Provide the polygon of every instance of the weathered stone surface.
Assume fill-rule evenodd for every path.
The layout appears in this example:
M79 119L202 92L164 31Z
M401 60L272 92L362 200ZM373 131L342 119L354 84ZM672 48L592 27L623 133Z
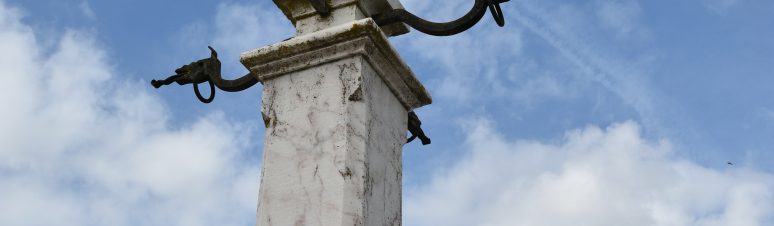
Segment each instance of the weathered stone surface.
M402 147L406 139L407 111L431 103L429 95L388 43L386 38L371 19L363 19L294 38L281 43L243 53L242 62L264 84L262 112L266 127L263 167L259 200L257 226L293 225L326 226L337 225L400 226L401 222Z
M331 15L327 17L323 17L319 16L309 2L309 0L273 0L276 5L282 10L285 15L297 29L297 35L301 35L325 29L334 26L362 19L394 9L403 9L402 4L397 0L326 0L326 2L332 10ZM385 34L389 36L397 36L410 32L406 24L396 23L382 28Z
M265 82L262 111L268 124L264 150L264 160L258 214L258 225L400 225L401 213L401 152L405 137L406 111L363 58L355 56L285 75Z

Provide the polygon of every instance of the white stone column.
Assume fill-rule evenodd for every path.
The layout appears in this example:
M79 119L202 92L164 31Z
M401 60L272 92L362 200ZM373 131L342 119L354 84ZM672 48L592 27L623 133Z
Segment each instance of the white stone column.
M307 225L332 226L344 225L401 226L402 148L406 140L407 124L407 111L431 103L431 97L389 43L382 29L369 18L357 1L349 1L357 5L343 6L332 12L332 17L339 15L361 15L348 17L334 23L327 23L337 18L315 18L291 19L299 30L298 36L283 42L247 52L242 54L242 62L264 85L262 109L266 130L257 224L263 226ZM308 24L298 26L301 20L314 21L328 21L322 24L331 27L313 28ZM293 16L293 9L283 8L287 15ZM280 6L283 1L274 0ZM331 0L335 3L345 1Z

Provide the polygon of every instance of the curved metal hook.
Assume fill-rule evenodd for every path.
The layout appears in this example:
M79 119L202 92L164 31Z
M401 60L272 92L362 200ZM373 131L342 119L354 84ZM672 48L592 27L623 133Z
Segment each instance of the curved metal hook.
M246 89L251 87L259 82L256 78L249 73L237 79L233 80L226 80L222 78L220 71L220 62L217 58L217 51L209 45L208 47L211 51L211 59L215 59L211 66L213 67L208 79L210 81L216 86L220 89L227 92L238 92Z
M236 92L244 90L251 87L259 82L256 78L249 73L235 80L224 80L221 76L221 64L217 57L217 53L214 48L207 46L211 51L211 56L183 66L175 71L175 75L170 76L166 79L162 80L152 80L151 84L156 88L173 83L177 83L180 85L185 85L193 83L195 93L198 99L204 103L209 103L213 101L215 96L215 87L228 92ZM204 98L201 94L198 85L204 82L208 82L211 90L209 98Z
M490 3L489 6L490 12L491 12L494 19L498 25L498 26L503 27L505 24L504 15L499 4L503 2L497 2L495 3ZM507 1L509 0L505 0Z
M467 14L456 20L445 23L441 23L431 22L420 18L404 9L395 9L385 13L374 15L373 18L379 26L383 26L398 22L402 22L421 32L432 35L439 36L448 36L457 34L469 29L481 20L488 8L492 13L496 21L499 26L504 26L504 17L499 4L506 2L510 0L476 0L474 6Z
M215 88L212 82L210 81L208 81L210 88L211 92L210 93L210 97L205 99L201 94L198 87L198 83L196 83L193 85L195 93L198 99L202 102L206 104L210 103L214 100L215 94Z

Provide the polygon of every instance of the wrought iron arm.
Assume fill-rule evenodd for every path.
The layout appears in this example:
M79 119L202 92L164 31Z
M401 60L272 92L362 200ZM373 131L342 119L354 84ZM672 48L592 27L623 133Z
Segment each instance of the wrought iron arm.
M441 23L431 22L420 18L404 9L394 9L388 12L372 16L378 25L383 26L398 22L402 22L421 32L432 35L439 36L448 36L460 33L470 28L480 21L486 12L487 8L490 10L495 20L500 27L504 26L505 22L503 14L499 4L510 0L476 0L472 9L462 17L453 21L445 23Z
M151 80L152 86L156 88L173 83L176 83L180 85L193 84L195 94L200 101L204 103L209 103L213 101L215 96L215 87L228 92L237 92L249 88L258 83L257 79L249 73L235 80L226 80L221 77L221 63L217 57L216 50L208 46L211 51L211 57L196 61L175 70L175 74L163 80ZM198 85L204 82L208 82L211 90L209 98L204 98L199 91Z
M319 14L324 17L330 15L330 9L327 4L326 1L327 0L309 0L312 6L317 12Z
M412 136L407 139L406 143L410 143L412 141L416 138L419 138L421 142L423 145L427 145L431 143L431 139L427 137L421 127L421 122L415 112L411 111L409 112L408 113L408 129Z

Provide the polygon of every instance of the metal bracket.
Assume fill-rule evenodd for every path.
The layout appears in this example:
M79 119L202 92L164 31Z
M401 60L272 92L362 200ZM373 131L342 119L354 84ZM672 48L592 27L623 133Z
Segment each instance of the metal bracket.
M330 15L330 9L327 4L326 1L327 0L309 0L312 6L317 12L319 14L324 17L326 17Z
M415 112L411 111L409 112L408 113L408 129L412 136L407 139L406 143L408 143L412 142L415 138L419 138L421 142L423 145L427 145L431 143L431 139L427 137L421 127L421 122Z
M371 16L379 26L385 26L394 23L402 22L421 32L432 35L439 36L448 36L457 34L469 29L481 20L488 9L490 10L498 26L503 27L505 23L503 14L499 4L510 0L476 0L472 9L462 17L453 21L445 23L441 23L431 22L420 18L404 9L394 9L385 13Z
M195 94L200 101L204 103L209 103L213 101L215 96L215 87L227 92L238 92L249 88L258 83L258 80L250 74L245 75L235 80L224 80L221 76L221 63L217 57L217 51L213 48L208 46L211 52L211 57L199 60L183 66L175 70L175 74L163 80L152 80L151 83L153 87L157 88L174 83L181 85L193 84ZM198 84L208 82L211 90L209 98L204 98L199 91Z

